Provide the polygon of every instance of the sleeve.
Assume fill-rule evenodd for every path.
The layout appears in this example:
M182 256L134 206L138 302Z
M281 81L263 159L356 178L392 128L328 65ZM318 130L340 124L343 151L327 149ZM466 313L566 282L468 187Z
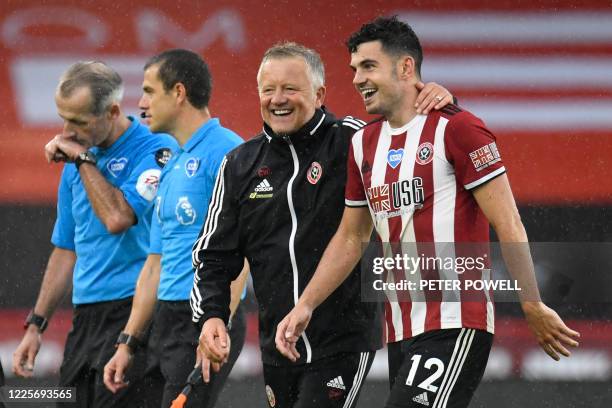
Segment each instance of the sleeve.
M139 219L149 208L156 195L160 177L162 165L156 158L157 153L161 151L168 150L168 148L161 148L156 151L147 153L134 167L126 181L119 187L127 201Z
M229 320L230 310L230 284L239 275L243 265L243 256L239 248L239 239L238 232L239 218L238 206L233 197L232 184L237 181L232 179L231 164L226 157L222 162L218 172L206 220L192 250L192 260L195 271L194 282L190 298L192 313L192 319L200 328L206 320L215 317L221 318L226 324Z
M446 128L445 135L445 146L447 159L454 167L458 183L460 183L468 190L475 188L504 173L505 169L497 146L495 136L489 131L481 120L468 112L462 112L452 117Z
M63 170L58 189L57 216L51 239L52 244L60 248L75 251L75 245L74 240L75 236L75 222L72 211L72 202L73 198L69 178L69 167L72 164L66 164Z
M349 145L349 151L347 161L347 180L345 190L345 205L349 207L360 207L367 206L368 204L361 175L361 171L359 165L362 160L360 153L362 144L361 141L363 132L359 130L353 137ZM355 146L357 146L357 155L356 152Z
M151 222L150 239L149 249L148 254L162 254L161 233L161 223L159 213L161 201L161 197L158 196L155 201L155 205L154 212Z

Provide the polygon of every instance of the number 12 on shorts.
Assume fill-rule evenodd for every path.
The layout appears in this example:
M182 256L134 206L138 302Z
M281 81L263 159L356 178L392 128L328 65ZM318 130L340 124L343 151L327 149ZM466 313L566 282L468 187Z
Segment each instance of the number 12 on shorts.
M423 366L426 370L434 371L417 386L429 392L436 393L439 387L432 384L441 377L444 371L444 362L438 358L432 357L426 360ZM416 354L411 357L412 363L406 382L406 386L412 386L417 372L419 368L422 357L420 354ZM435 365L435 371L432 370Z

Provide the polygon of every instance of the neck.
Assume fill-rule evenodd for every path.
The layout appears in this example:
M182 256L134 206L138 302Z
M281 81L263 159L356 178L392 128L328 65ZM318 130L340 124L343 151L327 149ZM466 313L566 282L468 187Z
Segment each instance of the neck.
M395 128L399 128L412 120L417 114L415 105L418 94L416 89L413 85L404 91L401 98L397 102L393 104L393 109L390 113L385 115L385 116L391 127Z
M203 126L211 117L210 113L207 107L201 110L191 109L184 112L176 121L177 127L171 132L181 147L183 146L199 128Z
M110 136L101 144L100 143L99 147L106 148L110 147L130 126L133 123L125 116L121 114L119 118L115 123L112 128Z

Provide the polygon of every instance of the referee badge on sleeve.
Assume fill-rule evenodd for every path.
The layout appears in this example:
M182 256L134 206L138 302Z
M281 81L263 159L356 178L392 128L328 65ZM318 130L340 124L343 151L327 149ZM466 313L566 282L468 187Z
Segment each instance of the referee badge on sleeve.
M137 180L136 187L137 192L147 201L152 201L156 195L159 182L159 179L161 172L159 169L148 169L141 173Z

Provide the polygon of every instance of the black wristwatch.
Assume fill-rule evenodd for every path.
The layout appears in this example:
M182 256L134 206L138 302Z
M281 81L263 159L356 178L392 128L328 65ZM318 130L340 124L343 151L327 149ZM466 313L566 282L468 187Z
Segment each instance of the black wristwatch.
M142 341L136 337L128 334L124 332L121 332L118 337L115 344L116 347L121 344L125 344L126 345L130 348L132 352L134 352L140 347L144 344L143 343Z
M80 153L74 161L77 168L78 169L82 163L89 163L94 165L94 167L97 163L97 160L95 155L91 152L89 151L85 151L87 152Z
M43 333L46 329L48 325L48 319L42 316L35 314L33 310L32 310L27 317L24 323L24 329L28 328L30 324L32 324L38 327L38 329L39 333Z

